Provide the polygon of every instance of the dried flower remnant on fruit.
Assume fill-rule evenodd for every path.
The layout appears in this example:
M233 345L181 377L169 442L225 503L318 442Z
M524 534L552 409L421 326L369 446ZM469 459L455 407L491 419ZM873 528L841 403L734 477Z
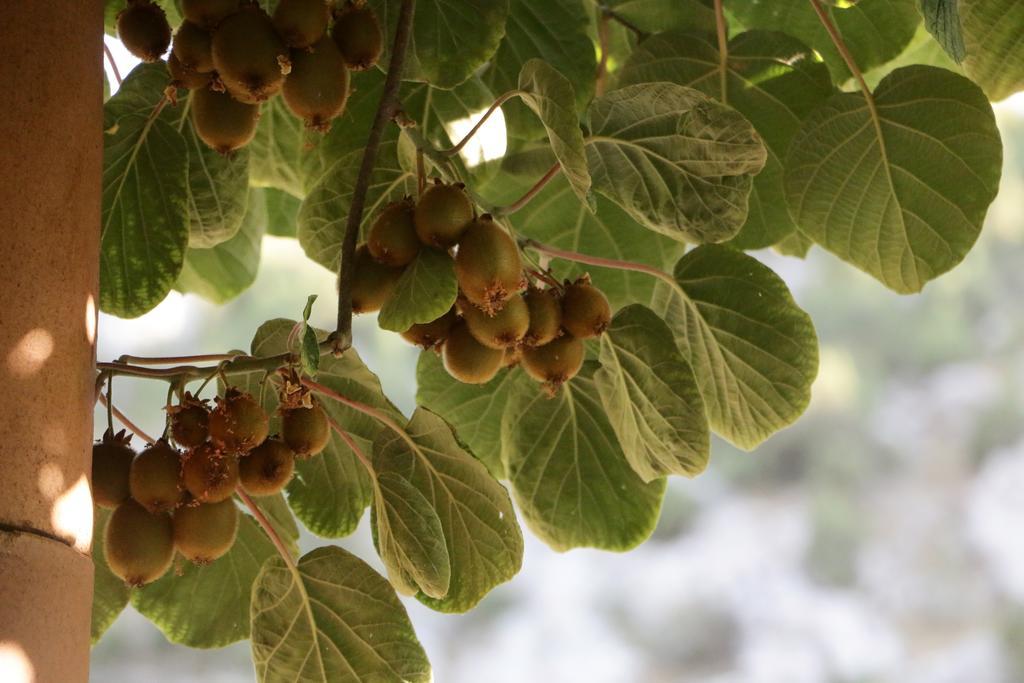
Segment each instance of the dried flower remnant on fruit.
M445 184L438 179L419 198L414 211L414 223L417 235L422 243L430 246L446 249L456 244L473 219L473 207L461 184Z
M104 550L107 563L113 573L130 586L139 587L152 582L161 577L170 568L174 553L173 530L170 516L165 512L151 513L133 500L127 500L117 507L111 515L104 531Z
M360 0L353 1L349 0L341 7L335 11L335 22L332 32L332 37L344 57L349 68L359 71L371 68L379 61L383 47L383 36L378 18L373 9Z
M469 331L465 322L461 321L454 325L442 348L442 355L445 367L451 376L464 383L473 384L483 384L493 379L503 365L505 355L503 351L490 348L477 341Z
M284 82L282 94L287 105L292 112L304 121L307 127L320 132L328 132L332 121L344 111L349 92L349 76L348 71L335 45L329 38L325 37L307 49L293 51L291 69Z
M217 406L211 413L209 419L209 436L215 447L225 453L236 454L250 450L266 439L269 432L269 418L266 413L251 395L230 387L223 396L216 399Z
M212 51L214 66L229 92L235 99L249 103L264 101L279 91L290 68L290 62L287 48L276 32L269 16L257 4L247 4L222 22L213 34Z
M454 305L450 310L440 317L430 322L415 324L400 335L407 341L425 349L437 348L447 337L451 328L459 318Z
M150 0L129 0L127 6L117 15L117 30L118 36L127 50L144 62L154 62L160 59L167 50L171 42L171 29L163 9Z
M455 268L460 288L468 300L490 315L496 314L512 296L525 286L520 255L514 240L504 229L485 214L471 223L461 238L455 260Z
M175 443L184 448L195 448L207 440L209 433L209 410L206 399L199 399L186 391L179 404L167 406L167 410L170 420L170 434Z
M211 444L207 443L187 453L183 461L182 476L185 487L195 500L204 503L219 502L228 498L235 492L239 478L239 465L237 456L219 451Z
M570 335L563 335L543 346L523 349L522 358L522 366L530 377L543 383L545 389L552 395L566 382L575 377L581 368L585 358L585 348L582 341Z
M214 73L204 73L188 70L182 67L177 57L172 53L167 60L167 70L171 77L170 88L175 91L178 89L197 90L201 88L208 88L213 84ZM173 104L177 104L177 92L167 95Z
M497 314L489 315L463 298L459 303L459 309L465 321L467 328L477 341L490 348L501 350L516 346L521 342L529 327L530 322L528 306L522 297L511 297Z
M236 538L239 521L238 511L233 500L229 498L215 503L205 503L179 508L172 516L173 537L175 549L189 560L198 565L206 565L221 557L230 550Z
M412 262L418 254L422 244L417 236L414 219L415 204L409 196L388 204L375 219L371 227L367 241L367 246L374 259L383 264L394 267L402 267Z
M267 496L280 492L290 481L294 472L295 454L280 438L270 437L239 462L241 485L245 491L254 496Z
M101 440L93 445L92 454L92 494L95 505L112 510L130 497L130 486L129 482L131 465L136 454L130 445L131 438L122 430L115 434L111 429L107 429Z
M589 277L583 276L575 282L566 286L562 299L562 326L572 335L581 339L597 337L607 329L611 321L611 309L608 300L602 292L590 283Z
M132 464L130 474L130 488L132 498L148 510L152 512L173 510L184 501L184 491L181 478L181 454L162 439L149 446L136 457Z

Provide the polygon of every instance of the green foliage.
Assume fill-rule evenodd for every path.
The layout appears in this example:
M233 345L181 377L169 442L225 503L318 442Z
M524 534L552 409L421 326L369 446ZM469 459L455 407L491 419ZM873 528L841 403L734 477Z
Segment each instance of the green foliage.
M1020 28L1024 23L1024 5L1013 0L959 0L958 4L967 55L964 64L967 74L981 86L991 100L999 101L1024 88L1024 44L1020 39Z
M106 562L103 539L105 527L111 511L96 506L93 526L92 553L94 568L94 580L91 625L91 640L93 644L97 642L129 602L130 591L123 581L113 574Z
M426 323L440 317L451 308L455 301L458 290L453 260L446 252L425 247L405 270L390 300L382 307L377 321L383 329L401 332L418 323Z

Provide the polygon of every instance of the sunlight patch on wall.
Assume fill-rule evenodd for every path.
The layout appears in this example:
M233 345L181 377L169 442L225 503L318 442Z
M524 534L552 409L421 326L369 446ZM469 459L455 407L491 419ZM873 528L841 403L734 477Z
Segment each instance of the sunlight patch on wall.
M90 345L94 345L96 338L96 334L98 319L98 312L94 297L91 293L87 298L85 310L85 325L87 340Z
M34 668L26 654L19 644L9 642L0 642L0 681L7 683L34 683L36 680Z
M26 333L9 352L6 359L8 370L14 376L20 378L27 378L39 371L52 354L54 347L53 339L49 332L41 328L37 328Z
M83 474L76 483L56 498L52 508L51 517L51 523L56 531L61 535L70 538L73 542L75 548L83 552L88 552L90 548L93 529L93 512L91 492L86 475Z

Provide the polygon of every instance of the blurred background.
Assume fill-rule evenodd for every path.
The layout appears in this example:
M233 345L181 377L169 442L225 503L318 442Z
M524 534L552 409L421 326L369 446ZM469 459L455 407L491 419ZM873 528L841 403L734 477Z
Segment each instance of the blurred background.
M901 297L816 247L804 262L766 252L756 254L783 277L816 324L821 344L821 367L811 406L801 420L750 454L715 441L709 470L696 480L671 479L659 526L647 543L624 555L578 549L559 555L526 533L524 570L466 615L440 615L411 600L404 600L440 683L586 682L599 683L1009 683L1024 680L1024 200L1024 94L995 106L1006 149L1002 189L978 243L963 264L916 296ZM257 326L270 317L298 317L309 293L321 295L311 322L323 328L333 327L334 276L306 259L295 240L267 237L255 286L223 308L173 292L157 309L133 321L101 316L98 358L106 361L122 354L167 355L246 349ZM248 642L209 652L175 646L129 606L93 651L91 679L99 683L128 681L238 683L254 680ZM366 317L356 320L356 346L391 398L408 414L414 406L416 350ZM162 429L164 384L118 380L115 403L150 433ZM365 521L358 532L339 543L380 569ZM110 40L123 74L133 66L116 41ZM306 534L304 551L326 542ZM106 419L96 420L98 437Z

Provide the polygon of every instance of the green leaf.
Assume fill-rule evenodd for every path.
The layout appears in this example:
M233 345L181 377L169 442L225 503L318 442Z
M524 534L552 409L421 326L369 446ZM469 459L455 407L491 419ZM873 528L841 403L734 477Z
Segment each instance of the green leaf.
M186 141L168 121L167 111L154 117L156 104L161 101L168 77L162 63L140 65L129 74L121 88L104 106L104 155L100 267L100 304L103 311L122 317L136 317L156 306L171 289L182 267L189 229L187 193L188 163Z
M606 4L620 16L624 18L646 34L681 29L715 30L716 25L713 7L709 1L703 0L609 0Z
M777 253L786 256L791 256L804 259L814 243L814 242L800 231L795 231L784 239L772 246Z
M982 87L991 100L996 101L1004 99L1014 93L1024 89L1024 43L1021 39L1021 28L1024 24L1024 4L1016 0L958 0L960 17L967 54L964 64L967 74Z
M958 0L920 0L921 6L921 12L924 18L924 25L949 56L958 63L963 61L966 53L958 9Z
M449 425L433 413L420 406L401 435L391 430L382 431L373 447L373 466L378 475L392 472L404 478L424 496L440 520L451 566L449 590L443 599L435 599L422 594L416 596L431 608L446 612L464 612L476 605L492 588L512 578L518 571L522 563L523 541L507 491L490 476L483 464L462 448Z
M394 472L383 472L377 478L377 491L375 513L375 526L381 558L387 567L392 584L405 593L413 595L418 589L431 598L442 599L448 593L451 579L451 565L440 519L428 500L409 481Z
M264 201L267 215L267 234L278 237L296 238L297 218L301 200L285 191L267 187L260 190Z
M305 193L305 175L304 164L309 154L305 147L302 121L291 113L281 97L275 97L262 105L255 137L246 148L249 152L250 181L253 186L278 189L301 198Z
M377 322L382 329L403 332L414 324L433 321L446 313L453 305L458 293L458 284L455 273L454 259L445 251L425 247L404 270L391 297L380 310Z
M91 619L91 641L94 646L128 604L130 592L124 581L112 573L106 561L103 539L107 522L112 512L94 505L94 518L92 544L92 556L94 567L94 586Z
M818 243L901 294L920 291L928 281L958 265L977 239L988 207L996 195L1001 172L1002 148L992 109L981 90L966 78L935 67L914 66L893 71L874 91L877 121L861 93L836 95L806 118L792 144L786 163L785 181L790 212L802 231Z
M422 351L417 366L417 403L437 414L452 425L459 440L466 445L474 456L484 464L495 479L505 478L505 469L501 461L500 422L509 398L518 385L534 386L524 373L513 370L503 370L491 381L482 385L465 384L456 380L445 370L439 354L432 351Z
M277 553L273 544L250 516L240 513L238 534L232 549L226 554L208 565L198 566L186 561L180 562L179 571L171 571L159 580L133 592L131 598L133 606L156 625L171 642L198 648L217 648L248 638L250 634L249 613L253 584L265 561Z
M262 683L291 683L296 681L324 683L360 683L374 681L425 683L431 679L430 665L403 607L388 582L357 557L338 547L329 546L316 549L301 558L293 571L278 557L264 564L253 592L252 607L252 652L258 680Z
M656 308L672 330L677 344L697 377L711 428L736 446L750 451L776 431L794 422L808 405L818 366L818 342L810 316L797 306L782 279L756 259L728 247L709 245L692 250L678 262L673 276L678 287L666 287Z
M567 111L572 113L573 123L578 125L578 112L583 111L593 95L597 65L593 41L588 34L588 19L584 4L577 0L551 0L541 3L531 0L512 0L504 38L483 78L492 91L498 94L516 89L522 78L520 69L532 58L539 58L548 64L571 83L574 92ZM521 139L535 139L544 133L544 129L521 102L510 101L501 107L509 135Z
M671 332L663 320L645 306L633 305L618 311L600 342L600 368L593 377L609 421L630 466L646 483L671 473L693 477L705 470L709 456L709 431L702 398L693 371L677 349Z
M594 200L590 192L591 180L587 165L583 137L575 107L573 85L563 75L546 63L536 58L524 63L519 75L518 89L524 93L520 97L540 119L547 133L553 152L576 195L593 208Z
M752 178L766 163L766 148L749 122L741 114L692 89L670 83L629 85L594 100L588 112L587 156L594 188L616 203L641 224L681 241L716 242L732 238L746 221Z
M914 37L903 52L895 58L881 66L864 73L865 82L872 88L876 87L884 77L901 67L915 65L924 65L940 67L958 73L963 73L962 66L953 61L943 49L933 38L922 23L917 30Z
M241 227L232 238L212 248L204 249L189 247L186 252L184 265L174 287L183 292L192 292L214 303L222 304L236 297L244 291L255 281L260 261L262 241L265 226L268 222L262 192L266 191L257 188L250 193L249 206Z
M267 496L253 497L253 501L261 510L284 542L293 557L298 557L299 553L298 541L300 533L296 520L289 506L285 497L281 492Z
M862 72L879 66L899 55L912 39L921 19L916 6L917 0L861 0L855 3L844 3L843 7L825 7L856 63ZM730 8L742 23L749 27L782 31L800 40L819 53L829 67L836 82L843 82L851 77L849 70L808 0L759 0L732 3Z
M316 376L320 361L320 351L316 331L309 325L308 321L312 311L312 306L317 298L315 294L308 297L302 316L302 326L300 346L300 362L304 373L309 376Z
M514 393L502 419L503 454L516 502L531 530L555 550L563 551L578 547L591 547L619 551L627 550L643 542L652 532L656 524L665 488L665 479L646 484L630 468L599 398L593 377L598 363L586 362L579 375L563 386L554 398L550 398L536 386Z
M782 160L802 118L833 93L828 70L816 55L800 42L784 34L767 31L751 31L735 36L729 43L724 94L722 88L719 50L713 33L672 32L655 35L640 44L620 73L619 85L664 81L695 88L735 108L751 122L764 141L767 152L767 160L763 171L754 178L747 221L730 244L741 249L758 249L774 244L797 229L786 210Z

